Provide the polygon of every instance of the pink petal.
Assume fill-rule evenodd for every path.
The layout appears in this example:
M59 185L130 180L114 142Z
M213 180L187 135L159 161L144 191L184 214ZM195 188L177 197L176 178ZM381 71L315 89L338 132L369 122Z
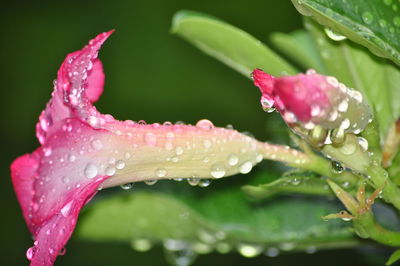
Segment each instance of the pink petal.
M209 120L201 120L195 125L173 125L169 123L148 125L129 121L117 121L110 115L101 115L91 103L98 99L103 90L104 76L97 54L100 47L113 31L99 35L81 50L68 55L59 70L52 98L40 116L36 129L41 146L30 155L25 155L15 160L11 167L13 183L26 221L36 243L27 253L32 265L52 265L74 230L80 209L93 197L99 187L109 187L149 179L161 179L197 177L202 178L219 178L238 173L246 173L263 158L266 151L266 145L234 130L214 127Z

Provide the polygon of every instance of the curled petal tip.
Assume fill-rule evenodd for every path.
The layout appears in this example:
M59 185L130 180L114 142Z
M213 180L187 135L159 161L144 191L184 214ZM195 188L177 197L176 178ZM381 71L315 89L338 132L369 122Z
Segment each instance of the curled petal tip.
M252 72L251 77L253 78L255 86L259 87L260 91L264 94L266 94L269 96L271 96L273 85L273 81L274 77L264 72L260 69L256 69Z

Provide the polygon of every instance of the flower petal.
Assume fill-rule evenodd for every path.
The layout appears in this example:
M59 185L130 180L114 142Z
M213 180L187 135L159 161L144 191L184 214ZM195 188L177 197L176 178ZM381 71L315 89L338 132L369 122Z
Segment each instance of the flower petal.
M59 70L52 98L40 116L37 126L37 136L42 146L30 155L21 156L11 166L12 176L15 189L28 226L35 239L35 246L28 250L27 255L33 265L51 265L68 240L75 226L80 209L95 195L99 187L109 187L149 179L192 178L220 178L238 173L247 173L265 157L271 156L266 145L232 129L216 128L209 120L201 120L195 125L174 125L170 123L148 125L131 121L117 121L110 115L101 115L91 103L98 99L103 90L104 76L100 61L96 58L99 48L112 32L107 32L99 35L81 50L68 55ZM286 148L281 156L284 161L287 152L289 156L295 156Z

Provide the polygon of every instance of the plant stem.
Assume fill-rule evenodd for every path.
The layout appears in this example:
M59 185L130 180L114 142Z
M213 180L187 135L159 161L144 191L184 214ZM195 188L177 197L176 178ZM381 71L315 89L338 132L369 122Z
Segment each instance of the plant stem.
M395 232L384 228L377 223L374 218L371 212L367 212L354 219L353 222L354 228L356 232L363 230L362 231L367 234L366 236L376 241L386 245L393 246L400 246L400 232Z

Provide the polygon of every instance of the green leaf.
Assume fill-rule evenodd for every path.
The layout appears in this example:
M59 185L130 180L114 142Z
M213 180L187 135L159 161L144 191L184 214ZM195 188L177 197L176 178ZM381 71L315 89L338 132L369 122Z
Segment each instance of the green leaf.
M196 250L199 245L208 249L218 249L223 245L234 248L243 243L251 244L262 250L272 247L287 250L304 250L310 247L320 248L352 246L358 244L344 221L325 222L320 218L324 215L337 211L337 206L329 202L303 199L282 199L278 201L254 204L246 200L246 196L240 191L240 184L226 188L215 188L211 191L207 189L187 191L181 184L174 184L173 192L166 193L158 191L135 188L134 192L122 195L119 193L114 196L99 200L86 208L80 219L76 234L81 239L96 241L120 241L129 243L145 239L154 244L171 239L184 241Z
M375 111L375 117L377 118L381 133L381 137L385 136L390 125L399 114L399 103L396 98L400 92L400 86L399 69L388 62L371 54L361 46L354 44L347 40L337 41L330 39L321 27L311 20L305 20L305 26L312 34L322 57L327 74L334 76L340 81L348 86L363 92L367 98L370 105L374 107Z
M386 263L387 264L384 264L388 266L391 265L397 261L400 260L400 249L397 250L391 255L389 259Z
M287 173L280 178L274 181L269 183L256 186L248 185L243 186L242 189L245 193L254 199L263 199L272 197L281 194L286 194L290 195L297 194L320 195L333 195L326 182L326 181L319 176L311 172L297 171L292 171Z
M291 0L299 12L306 16L311 16L321 24L347 37L351 40L364 46L371 50L376 55L390 59L400 66L400 16L398 10L399 8L398 3L394 3L390 0L371 0L367 1L353 0L340 1L322 0Z
M315 44L310 33L304 30L298 30L289 34L277 32L271 34L270 38L275 47L294 61L306 69L314 69L318 72L323 74L326 72L320 56L316 51L317 49Z
M179 35L193 44L208 55L212 56L246 76L250 77L251 72L256 68L260 68L274 75L278 76L285 72L289 74L296 74L298 71L257 39L245 32L229 24L210 16L195 12L189 11L180 11L174 15L172 26L172 32Z

